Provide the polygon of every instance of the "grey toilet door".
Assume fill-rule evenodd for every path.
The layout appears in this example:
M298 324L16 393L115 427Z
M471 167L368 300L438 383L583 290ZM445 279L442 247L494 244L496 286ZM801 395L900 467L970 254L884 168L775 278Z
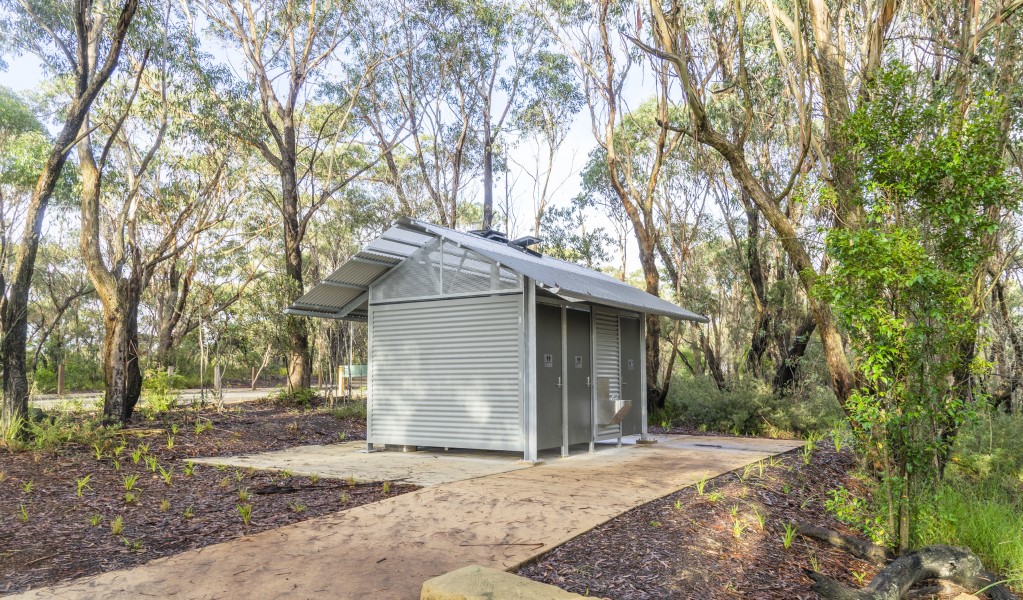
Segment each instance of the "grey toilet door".
M642 408L641 372L642 364L640 353L644 351L641 336L641 329L639 320L635 318L620 317L621 371L621 378L622 400L632 400L632 407L622 423L622 435L640 434L641 430Z
M591 442L592 430L591 375L590 312L568 309L566 313L567 318L568 406L569 444L575 444Z
M537 405L538 449L560 447L562 443L562 366L561 313L560 307L541 304L536 305L537 378Z

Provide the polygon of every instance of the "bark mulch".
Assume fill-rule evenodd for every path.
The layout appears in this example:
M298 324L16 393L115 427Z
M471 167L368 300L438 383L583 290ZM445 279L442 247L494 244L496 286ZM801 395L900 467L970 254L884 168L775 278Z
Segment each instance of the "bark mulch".
M810 599L818 597L808 589L812 582L802 574L802 568L812 569L859 588L872 578L879 569L828 546L796 536L788 550L783 546L784 525L798 520L849 534L857 533L835 520L823 506L831 491L841 486L862 492L862 486L850 475L855 461L847 449L840 453L822 443L807 466L799 449L764 462L762 475L758 465L706 481L702 494L694 486L637 508L569 542L520 569L518 574L578 593L618 600L700 598Z
M417 489L410 485L372 483L297 477L284 472L257 471L189 464L189 458L276 450L303 444L320 444L364 438L365 424L359 417L339 417L326 409L294 410L268 402L232 405L220 413L213 409L177 409L149 420L141 416L122 432L99 442L98 448L69 442L58 449L0 453L0 594L16 592L106 571L134 566L158 558L346 509ZM250 522L245 525L241 515L251 506ZM79 497L77 482L87 477ZM135 477L131 492L125 489Z

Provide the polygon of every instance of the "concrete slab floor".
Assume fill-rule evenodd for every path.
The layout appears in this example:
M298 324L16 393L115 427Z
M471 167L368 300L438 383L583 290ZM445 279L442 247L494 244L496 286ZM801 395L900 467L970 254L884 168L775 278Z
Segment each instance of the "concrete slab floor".
M296 475L341 479L353 477L358 481L387 481L409 483L421 486L431 486L507 472L532 466L519 461L520 454L492 452L445 451L441 449L428 449L415 452L386 451L365 453L366 443L353 441L338 444L301 446L278 451L246 455L194 459L196 463L227 465L235 467L275 470L287 470Z
M416 452L386 451L366 453L363 440L336 444L300 446L283 450L255 454L193 459L197 463L281 471L286 470L296 475L340 479L354 477L357 482L386 481L409 483L425 487L470 479L532 467L521 461L518 453L446 450L438 448L423 448ZM790 442L764 439L687 436L654 436L658 442L678 449L724 449L761 452L768 451L782 452L790 448ZM586 444L572 447L568 460L581 460L589 455ZM566 460L560 456L560 449L542 451L539 458L548 463ZM607 452L619 450L615 441L596 443L596 452L603 456ZM623 448L636 445L637 436L623 437Z
M667 495L707 477L713 477L803 445L798 441L676 436L651 445L629 445L476 478L439 484L367 505L153 561L139 567L87 577L60 586L35 589L16 598L116 598L142 596L185 598L357 598L416 599L425 580L473 564L508 571L635 507Z

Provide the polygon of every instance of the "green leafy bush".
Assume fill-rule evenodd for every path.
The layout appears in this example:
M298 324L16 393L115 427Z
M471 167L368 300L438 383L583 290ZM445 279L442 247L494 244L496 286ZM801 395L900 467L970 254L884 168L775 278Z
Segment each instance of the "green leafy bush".
M843 486L830 491L828 499L824 500L824 505L828 512L841 522L856 528L860 530L878 544L886 543L890 534L884 526L885 518L880 514L875 514L868 500L855 495Z
M181 394L177 390L181 389L185 379L179 375L171 375L162 369L149 369L144 373L142 398L147 408L158 414L168 412L177 406Z
M285 389L270 397L274 403L285 407L306 409L311 407L317 401L317 395L314 389L307 388L298 388L300 389L289 390Z

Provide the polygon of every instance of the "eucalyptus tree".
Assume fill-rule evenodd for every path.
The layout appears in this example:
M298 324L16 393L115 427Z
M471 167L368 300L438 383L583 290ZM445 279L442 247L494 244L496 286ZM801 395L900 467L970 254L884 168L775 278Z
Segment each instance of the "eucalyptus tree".
M653 77L659 91L646 123L652 126L639 133L640 121L630 118L627 99L623 91L633 69L641 68L641 58L630 53L614 30L628 25L630 17L624 3L602 0L596 3L575 5L569 11L554 14L550 19L564 48L574 60L584 87L592 132L597 145L587 169L593 179L589 185L598 187L606 198L619 205L626 216L638 246L638 256L643 274L645 291L656 296L660 295L661 275L657 261L661 221L656 199L658 184L663 168L682 140L681 134L669 128L666 92L668 74L665 68L654 67ZM658 317L651 315L647 317L646 355L648 396L656 407L664 402L671 377L662 377L660 354L661 323Z
M187 115L193 99L192 87L176 64L176 48L194 43L186 21L175 14L171 3L146 15L145 25L130 43L131 71L113 80L94 108L94 114L87 118L76 146L80 181L80 228L79 247L85 268L103 308L104 341L101 359L105 380L104 417L109 422L127 422L141 394L142 380L138 326L141 300L158 266L176 259L204 232L227 217L233 193L228 154L197 137L179 115Z
M494 161L513 118L527 96L529 83L543 83L539 78L542 58L539 54L546 45L546 33L539 15L525 9L520 3L503 0L476 0L465 3L437 2L445 9L441 16L447 23L444 50L448 53L466 54L468 70L462 71L459 79L478 99L483 198L483 229L491 229L494 223Z
M587 227L585 211L587 204L584 198L576 198L566 207L549 206L539 216L540 226L544 232L542 244L544 254L593 268L598 264L610 260L612 256L610 249L615 242L603 227Z
M28 364L30 373L35 376L42 359L42 366L57 372L65 359L66 316L79 310L85 300L93 295L94 290L80 261L80 254L75 246L64 242L74 237L73 225L64 217L56 228L52 225L53 215L51 210L51 234L46 242L41 245L39 256L43 266L35 271L33 300L30 304L30 341L31 359Z
M216 37L244 59L245 69L219 68L208 72L212 100L222 105L217 115L244 143L259 153L279 178L279 189L265 197L279 212L283 233L283 253L288 302L296 300L304 293L303 245L311 219L332 196L373 165L385 148L366 161L352 156L350 150L361 143L352 114L367 80L385 56L356 52L364 22L381 17L382 12L361 2L256 0L207 0L203 5ZM307 322L302 316L286 316L289 339L289 386L294 389L310 385L310 348Z
M574 119L583 106L585 101L578 85L571 59L563 54L542 49L537 51L528 69L525 82L526 98L514 115L517 128L521 136L538 142L537 168L535 172L525 171L533 181L534 211L533 234L541 237L541 228L553 190L551 186L555 160L566 139ZM572 207L561 211L579 212Z
M696 10L699 35L686 36L685 29L691 14L679 3L665 13L658 2L651 2L656 48L633 37L634 42L653 56L671 65L680 87L674 91L682 95L683 106L690 115L685 124L674 122L671 129L692 137L720 154L729 167L730 174L771 225L784 246L791 262L807 292L811 290L818 276L817 265L797 231L797 225L780 207L791 186L775 192L756 174L746 153L747 137L758 116L753 106L763 99L753 94L755 78L775 77L776 71L751 72L750 64L765 65L748 59L744 26L745 13L736 5L730 20L718 24L724 13ZM836 396L844 403L854 386L854 377L845 354L840 333L827 302L813 301L812 306ZM779 106L795 104L795 108L766 113L793 120L805 143L811 136L808 105L799 79L791 75L787 93L771 99ZM697 77L699 71L703 78L713 77L736 98L720 101L739 112L740 116L721 123L715 121L711 103L717 99ZM802 75L807 60L802 37L796 37L797 57L803 62L782 72L786 74L793 70ZM720 56L714 51L723 44L731 50L724 65L719 63ZM804 151L791 171L793 182L805 156ZM722 72L728 65L736 65L731 71L735 78L728 79ZM703 62L696 64L697 57Z
M375 34L366 41L378 53L393 57L368 79L365 109L360 113L377 139L386 139L402 133L403 144L387 157L388 183L392 185L403 209L408 211L414 204L413 199L421 189L431 205L430 216L446 227L458 226L463 197L470 181L479 176L481 169L480 97L474 91L474 78L478 71L469 48L462 44L461 32L452 24L447 2L410 3L398 0L391 8L396 22L390 35Z
M12 90L0 85L0 145L4 150L0 160L0 296L6 296L11 259L16 249L14 230L22 217L40 170L46 159L50 144L43 126L35 116L30 106Z
M821 341L834 392L844 404L858 383L846 354L841 333L829 303L812 292L828 262L821 257L821 244L806 235L783 203L811 159L815 164L810 195L818 200L814 209L829 215L821 230L856 229L862 226L863 212L858 166L862 158L847 131L849 117L870 100L869 85L892 52L940 57L936 63L921 59L916 68L934 71L935 94L953 93L967 104L980 72L989 71L1000 74L986 83L987 89L1001 89L1004 75L1015 70L1019 34L1008 23L1019 7L1015 3L987 7L970 14L950 10L951 21L932 22L929 16L919 17L893 0L878 3L856 2L839 9L822 0L784 6L771 0L756 4L727 3L720 6L674 0L648 3L653 40L645 43L639 30L631 39L638 47L671 67L676 83L670 91L686 116L671 126L721 156L738 188L772 228L803 288ZM791 174L773 181L762 176L756 151L748 146L754 128L790 131L787 151L771 152ZM976 52L988 53L996 69L976 69ZM898 49L892 46L898 31ZM1006 35L995 39L995 31Z
M189 246L176 257L168 260L157 268L151 280L147 297L153 336L152 358L159 367L168 368L175 365L175 349L180 347L184 338L200 327L205 322L230 309L239 302L255 280L266 275L265 258L251 251L256 242L251 232L238 231L234 219L225 219L223 223L216 224L208 231L193 238ZM238 197L231 205L232 214L243 199Z
M75 146L92 105L118 66L122 49L138 9L138 0L124 0L123 4L110 4L104 0L84 0L48 2L34 0L4 1L2 5L7 16L0 21L0 33L6 52L32 53L40 58L49 74L59 78L68 91L66 108L61 113L62 119L38 178L24 216L25 225L13 268L11 284L0 304L0 320L3 326L3 339L0 343L0 360L3 364L3 407L1 423L5 429L24 415L27 409L28 391L26 367L27 319L29 293L45 214L69 153Z

